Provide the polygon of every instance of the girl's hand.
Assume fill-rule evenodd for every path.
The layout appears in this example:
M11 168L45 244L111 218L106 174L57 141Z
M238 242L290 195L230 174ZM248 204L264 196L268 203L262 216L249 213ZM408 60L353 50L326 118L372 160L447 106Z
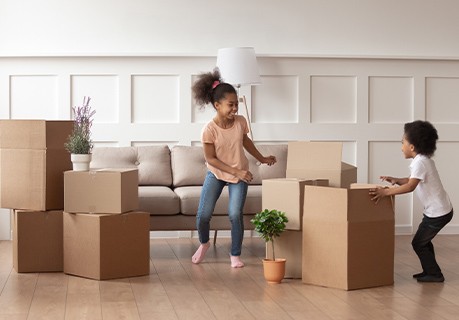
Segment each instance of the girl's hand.
M377 204L381 198L387 196L387 192L388 188L383 188L379 187L377 188L368 190L372 201L375 201L375 204Z
M252 173L249 171L242 170L238 170L236 174L236 177L243 181L247 183L250 183L252 181L253 177Z
M261 163L266 164L269 166L270 166L276 163L277 161L275 156L269 155L271 156L265 157L263 157L263 161L262 159Z
M398 180L398 178L396 178L389 176L380 176L381 181L385 181L388 182L393 185L397 184Z

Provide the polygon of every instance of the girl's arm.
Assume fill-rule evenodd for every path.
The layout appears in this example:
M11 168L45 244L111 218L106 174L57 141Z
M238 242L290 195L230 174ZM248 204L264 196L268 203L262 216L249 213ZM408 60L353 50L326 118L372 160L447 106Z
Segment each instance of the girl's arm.
M276 159L275 156L269 155L271 156L265 157L258 151L253 142L247 135L248 134L244 134L243 139L243 145L246 150L250 154L255 158L261 163L267 164L270 166L276 163Z
M217 158L214 144L204 143L203 147L205 159L206 159L207 163L220 170L229 173L246 182L250 182L253 178L253 177L250 171L240 170L227 165Z

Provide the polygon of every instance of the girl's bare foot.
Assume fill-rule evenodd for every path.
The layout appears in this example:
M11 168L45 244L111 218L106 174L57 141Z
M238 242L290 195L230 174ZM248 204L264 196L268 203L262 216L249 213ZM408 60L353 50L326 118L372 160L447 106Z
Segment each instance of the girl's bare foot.
M240 260L240 256L231 256L230 254L231 263L231 267L236 268L240 268L244 267L244 263Z
M196 264L199 264L204 258L206 253L210 246L210 243L208 242L204 244L201 244L195 253L192 257L192 262Z

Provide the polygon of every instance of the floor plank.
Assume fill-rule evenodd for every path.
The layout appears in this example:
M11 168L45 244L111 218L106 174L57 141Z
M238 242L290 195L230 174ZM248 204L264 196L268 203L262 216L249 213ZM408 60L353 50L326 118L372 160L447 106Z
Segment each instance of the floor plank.
M216 319L216 318L202 296L189 277L167 242L161 241L157 241L158 251L153 253L152 260L161 282L179 319Z
M44 319L42 320L55 319L63 319L65 315L66 299L67 292L68 276L61 273L42 273L39 274L29 313L28 319L33 320Z
M65 319L74 320L102 320L102 311L100 294L99 281L77 277L69 276L68 283L68 287L66 303L66 308Z

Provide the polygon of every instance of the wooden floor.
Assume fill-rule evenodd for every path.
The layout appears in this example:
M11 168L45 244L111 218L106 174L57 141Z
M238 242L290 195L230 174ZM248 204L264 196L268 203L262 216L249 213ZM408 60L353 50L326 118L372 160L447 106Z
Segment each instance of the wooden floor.
M109 281L98 281L70 276L60 273L18 274L12 268L11 241L0 241L0 320L33 319L248 319L409 319L417 320L430 319L459 319L459 236L442 235L435 239L436 253L446 278L445 284L421 284L412 279L412 274L419 271L419 263L411 248L409 236L396 236L395 284L391 286L352 291L345 291L302 284L301 280L285 280L279 285L268 285L263 278L261 260L264 254L264 243L259 239L245 239L242 258L246 264L246 268L234 269L229 267L228 247L229 239L218 239L217 246L210 249L205 262L199 265L192 265L190 258L198 244L196 239L151 239L151 272L149 276Z

